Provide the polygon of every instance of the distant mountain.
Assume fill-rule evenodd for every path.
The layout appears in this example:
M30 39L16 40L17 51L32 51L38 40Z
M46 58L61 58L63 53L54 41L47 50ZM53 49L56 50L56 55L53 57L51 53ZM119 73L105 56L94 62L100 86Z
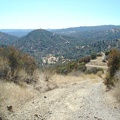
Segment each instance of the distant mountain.
M18 39L18 37L4 33L0 32L0 45L13 45Z
M41 64L42 62L42 58L46 57L50 54L53 56L58 57L62 56L66 59L77 59L84 56L89 55L94 52L99 52L110 49L113 47L115 47L120 48L120 32L119 28L115 28L114 30L113 28L109 30L103 30L97 31L99 30L91 31L80 32L78 33L79 35L77 36L72 34L68 35L63 35L55 33L50 32L42 29L35 30L20 38L18 40L14 45L19 49L25 52L30 54L36 58Z
M64 29L52 30L51 31L58 34L65 35L79 39L81 43L86 44L91 44L91 42L93 42L107 40L119 39L120 37L120 26L110 25L105 25L101 26L92 26L86 27L88 26L84 27L77 27Z
M28 33L34 30L35 29L0 29L0 32L2 32L12 35L20 37L27 35Z
M74 27L62 29L47 29L53 32L55 32L63 34L71 33L74 32L72 33L77 32L91 31L101 31L114 29L118 28L116 29L120 29L120 25L103 25L99 26L88 26Z
M21 37L17 37L12 35L9 35L4 33L0 33L0 45L13 45L17 48L25 52L30 54L38 60L41 65L46 59L49 61L49 57L52 57L50 58L55 60L54 56L55 57L57 58L56 62L59 59L78 59L84 56L89 55L94 52L99 52L103 51L108 50L114 47L120 48L120 26L96 26L94 27L87 27L69 28L65 30L67 32L64 32L64 28L63 30L52 30L52 32L45 30L42 29L34 30L30 32L25 36ZM70 31L71 29L75 31L76 32L72 32Z

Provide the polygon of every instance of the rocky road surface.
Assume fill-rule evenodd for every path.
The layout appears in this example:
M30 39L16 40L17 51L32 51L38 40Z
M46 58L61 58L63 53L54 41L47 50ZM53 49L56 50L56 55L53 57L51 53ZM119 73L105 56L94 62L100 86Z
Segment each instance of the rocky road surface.
M60 87L47 92L41 94L34 98L29 102L23 105L21 105L21 108L17 109L8 115L8 120L120 120L120 106L116 100L115 100L111 94L111 91L106 91L106 87L104 85L102 80L98 80L97 82L89 80L83 80L85 81L80 81L60 86Z

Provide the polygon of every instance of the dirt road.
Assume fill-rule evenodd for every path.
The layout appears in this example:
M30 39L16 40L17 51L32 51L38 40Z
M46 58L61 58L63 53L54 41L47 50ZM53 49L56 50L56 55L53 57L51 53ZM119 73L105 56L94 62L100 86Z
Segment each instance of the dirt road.
M60 86L60 87L50 91L41 94L34 98L29 102L23 105L21 105L21 108L17 109L12 113L9 114L8 117L9 120L120 120L120 107L116 100L113 98L110 91L106 92L106 89L101 79L95 81L87 80L83 81L79 81L72 83Z

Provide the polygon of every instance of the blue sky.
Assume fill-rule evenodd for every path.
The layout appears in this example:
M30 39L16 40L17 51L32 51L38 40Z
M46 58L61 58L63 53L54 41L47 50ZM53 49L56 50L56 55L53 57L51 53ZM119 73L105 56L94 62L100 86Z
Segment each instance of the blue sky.
M0 0L0 29L36 29L41 28L45 29L50 28L63 28L81 26L88 26L105 25L109 25L111 24L116 25L120 25L120 0Z

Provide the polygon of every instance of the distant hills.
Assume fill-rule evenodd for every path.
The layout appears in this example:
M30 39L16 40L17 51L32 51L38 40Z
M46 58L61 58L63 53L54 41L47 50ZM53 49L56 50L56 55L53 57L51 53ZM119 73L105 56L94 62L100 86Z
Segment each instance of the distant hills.
M41 59L39 58L45 57L49 54L51 54L55 56L61 56L66 54L66 52L71 50L71 48L75 45L74 41L77 41L77 39L69 37L70 36L66 36L58 35L57 34L41 29L37 29L39 30L35 30L27 34L27 35L20 38L18 40L15 44L15 46L21 50L23 50L23 51L31 54L39 60Z
M18 37L16 36L11 35L4 33L0 32L0 45L13 45L18 39Z
M59 33L64 34L71 33L74 32L72 33L78 32L91 31L104 31L114 29L120 29L120 25L102 25L100 26L86 26L74 27L62 29L50 29L50 31Z
M21 37L26 35L30 32L34 30L35 29L0 29L0 32L8 33L7 34L16 36Z
M41 65L42 63L44 58L48 57L50 55L60 59L62 58L67 59L77 59L84 56L89 55L94 52L99 52L103 51L108 50L114 47L120 48L120 26L116 26L111 25L107 26L103 26L83 27L78 27L65 29L55 30L51 30L49 31L41 29L30 31L31 32L26 31L26 35L22 37L18 37L11 35L6 34L4 33L0 33L0 45L13 45L17 48L25 52L30 54L38 60ZM8 32L10 32L9 29Z
M68 35L66 36L74 37L80 40L81 43L86 44L91 44L89 43L99 41L106 40L104 41L108 40L119 39L120 37L120 26L110 25L104 25L102 26L92 26L86 27L88 26L84 27L77 27L64 29L60 29L52 30L52 32L63 35Z

